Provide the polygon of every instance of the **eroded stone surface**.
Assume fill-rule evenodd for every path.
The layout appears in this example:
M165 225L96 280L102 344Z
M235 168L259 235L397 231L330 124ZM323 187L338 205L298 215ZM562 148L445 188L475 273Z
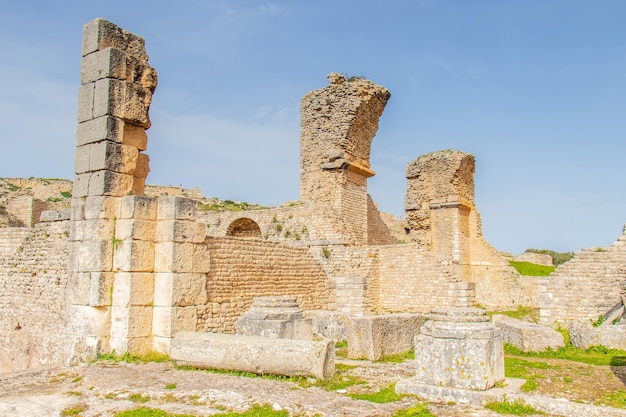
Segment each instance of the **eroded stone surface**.
M564 346L564 339L562 334L550 327L537 325L537 324L515 319L499 314L494 314L492 317L493 324L500 329L502 333L503 342L510 344L525 352L538 352L543 351L549 348L555 350Z

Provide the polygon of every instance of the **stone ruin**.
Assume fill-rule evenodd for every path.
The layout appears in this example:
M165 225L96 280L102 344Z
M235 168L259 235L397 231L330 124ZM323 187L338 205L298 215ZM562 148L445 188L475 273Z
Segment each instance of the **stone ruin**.
M0 229L0 372L81 361L109 351L139 354L151 351L171 353L177 335L245 332L280 335L280 343L311 342L297 340L305 329L330 338L347 338L350 326L367 330L359 355L383 355L385 342L376 336L403 312L409 317L396 327L417 334L425 315L436 309L467 309L479 304L494 309L523 305L540 307L542 325L594 320L621 300L620 284L626 280L626 236L610 248L582 250L572 261L559 267L550 278L520 276L482 236L480 217L474 199L474 156L451 150L429 153L407 165L406 235L393 235L367 191L367 179L375 174L370 164L370 146L378 128L378 121L390 96L389 90L365 79L329 74L329 86L307 93L302 100L300 201L274 208L233 212L204 212L195 199L179 196L144 196L149 167L147 130L151 123L148 112L157 81L156 71L149 65L144 39L99 18L84 26L73 191L69 216L49 213L25 226ZM264 296L285 304L271 313L262 310L272 307Z

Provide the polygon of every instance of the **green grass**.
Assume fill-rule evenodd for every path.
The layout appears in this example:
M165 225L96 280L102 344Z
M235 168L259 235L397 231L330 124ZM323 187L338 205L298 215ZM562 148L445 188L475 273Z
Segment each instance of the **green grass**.
M556 367L544 362L529 361L517 358L505 357L505 373L506 377L527 379L520 389L524 392L531 392L537 389L538 384L536 380L545 377L540 373L534 372L533 369L552 369Z
M134 355L127 352L119 356L114 350L108 353L98 355L95 361L107 361L118 362L135 363L158 362L167 362L171 360L168 355L155 352L149 352L145 354L141 355Z
M131 394L128 399L133 402L138 403L145 403L149 401L151 397L147 396L143 396L142 394L138 393L133 393L135 394Z
M554 350L548 349L542 352L524 352L509 344L505 344L504 349L506 354L517 356L553 359L561 359L584 363L599 366L626 366L626 351L617 349L610 349L603 346L594 346L586 350L580 349L568 344L564 347Z
M407 409L402 410L398 410L392 417L437 417L433 414L432 414L428 408L426 403L418 403L413 406Z
M244 412L240 413L234 412L230 412L214 414L213 416L226 417L289 417L289 413L285 410L277 411L273 410L271 406L267 405L259 406L261 405L253 405L250 409Z
M72 406L63 410L62 409L61 416L77 416L81 414L82 412L86 411L88 407L84 404L79 404Z
M397 394L395 391L395 384L392 384L374 393L354 394L349 394L348 396L354 399L359 400L363 400L375 403L388 403L398 401L404 397L404 395Z
M518 306L517 310L497 311L490 311L486 314L491 317L494 314L500 314L505 315L509 317L517 319L521 319L527 317L531 317L532 321L537 322L539 318L539 309L534 307Z
M145 407L140 407L116 413L114 417L194 417L193 415L183 414L171 414L166 412L162 410L149 408Z
M601 405L624 409L626 406L626 390L619 390L617 391L607 393L602 397L596 401L596 405Z
M544 413L527 404L520 400L512 402L506 401L498 401L487 403L484 407L499 414L518 415L520 416L537 414L543 415Z
M176 383L170 383L172 384L167 384L165 387L166 390L171 390L176 389L177 385Z
M389 355L384 357L380 360L375 362L383 362L400 363L409 360L415 359L415 354L413 350L408 351L397 354Z
M553 266L540 265L527 262L509 261L510 265L516 269L521 275L530 276L548 276L554 271L555 267Z

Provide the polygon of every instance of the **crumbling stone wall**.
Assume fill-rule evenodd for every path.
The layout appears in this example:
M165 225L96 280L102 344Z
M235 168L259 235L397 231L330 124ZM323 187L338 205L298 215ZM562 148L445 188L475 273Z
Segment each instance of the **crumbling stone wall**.
M378 129L378 121L390 96L388 89L361 78L348 78L335 72L328 76L329 86L308 93L301 99L301 154L300 197L301 202L315 202L321 211L334 213L342 219L341 223L345 237L351 244L366 244L374 242L368 236L370 232L370 217L368 213L367 179L375 174L370 167L370 152L371 142Z
M68 250L69 221L48 223L39 223L36 228L0 229L0 243L7 238L18 244L13 251L0 253L0 373L16 371L47 365L58 365L63 363L65 356L64 320L66 300L67 271L66 267Z
M240 238L209 238L206 243L211 256L211 265L207 276L206 293L208 301L205 306L199 308L198 331L204 331L234 333L236 329L236 321L251 305L254 297L287 295L296 297L300 306L305 310L327 309L331 300L331 293L326 276L319 264L315 261L306 248L296 248L280 243Z
M621 300L621 286L626 280L626 233L623 233L613 245L609 247L584 249L576 254L571 260L557 267L553 274L539 281L539 292L540 324L549 325L576 320L596 322L601 314L605 313Z
M6 206L7 211L25 227L34 227L35 224L39 222L41 214L47 207L46 203L28 196L24 196L13 199Z

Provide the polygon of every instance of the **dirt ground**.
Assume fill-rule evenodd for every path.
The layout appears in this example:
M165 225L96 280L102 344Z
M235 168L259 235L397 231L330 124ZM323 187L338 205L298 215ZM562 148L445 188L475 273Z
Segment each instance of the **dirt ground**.
M315 386L306 388L294 382L237 376L204 371L182 370L169 363L149 363L97 362L69 368L55 368L0 375L0 416L60 416L63 410L84 409L79 415L84 417L113 416L117 412L141 406L156 408L173 413L207 416L228 410L243 411L253 404L270 404L276 409L285 409L295 416L392 416L397 410L409 408L419 400L408 396L394 403L380 404L350 398L346 394L360 392L372 392L413 374L414 362L409 360L402 363L374 363L366 361L341 361L345 364L359 365L355 368L342 371L344 376L364 379L366 383L331 392ZM451 404L431 404L428 409L436 416L443 417L461 416L492 417L500 415L480 407Z

